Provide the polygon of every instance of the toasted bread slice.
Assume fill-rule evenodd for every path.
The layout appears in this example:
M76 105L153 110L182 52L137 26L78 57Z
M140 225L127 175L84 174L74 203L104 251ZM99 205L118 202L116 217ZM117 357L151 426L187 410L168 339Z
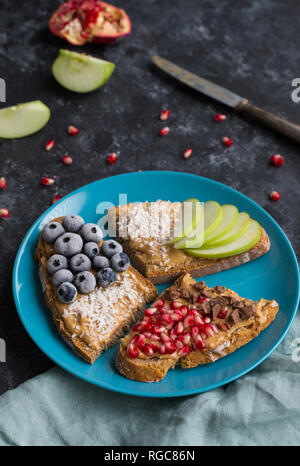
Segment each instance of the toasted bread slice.
M149 223L150 215L157 223L157 228L153 227L156 235L158 230L158 224L168 230L167 216L173 221L180 203L172 203L168 201L158 201L154 202L135 203L118 206L108 210L108 220L112 225L116 222L116 238L122 245L125 252L130 258L133 265L145 276L155 284L169 283L173 281L185 272L189 272L192 277L201 277L232 268L253 260L267 253L270 248L270 240L265 230L261 227L261 237L257 244L246 252L234 256L217 259L207 259L190 256L180 249L176 249L173 244L168 244L168 238L164 237L164 231L159 231L160 239L149 236L150 227Z
M58 300L56 287L52 283L52 276L48 273L46 265L48 258L55 253L53 246L40 237L35 256L39 264L39 273L46 305L50 309L55 324L60 335L78 355L91 364L98 358L101 353L116 343L130 327L145 307L147 302L150 302L157 297L157 291L150 281L145 278L131 266L123 273L118 273L116 281L107 288L96 286L95 290L86 295L78 294L74 302L70 304L63 304ZM62 217L53 220L61 222Z
M143 382L155 382L163 379L169 369L179 364L184 368L190 368L213 362L233 352L253 339L272 322L275 317L279 307L276 301L261 299L257 302L240 297L233 291L224 287L208 288L204 282L197 282L187 273L179 277L174 284L163 292L159 299L165 303L156 301L144 317L121 342L116 358L115 364L119 372L128 378Z

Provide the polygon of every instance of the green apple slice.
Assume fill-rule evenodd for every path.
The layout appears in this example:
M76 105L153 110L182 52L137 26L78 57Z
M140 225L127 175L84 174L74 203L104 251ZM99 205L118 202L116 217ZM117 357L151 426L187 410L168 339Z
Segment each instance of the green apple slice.
M1 109L0 112L0 137L8 139L20 138L28 136L35 133L44 127L50 118L51 113L48 107L40 101L32 101Z
M200 220L202 216L202 209L200 201L197 199L192 198L185 200L182 204L181 215L178 216L175 222L174 231L174 237L168 242L171 244L176 242L189 235L196 227Z
M223 208L215 201L208 201L204 203L204 214L202 223L189 233L188 237L184 237L181 241L174 244L175 249L197 248L201 247L206 237L207 237L215 230L222 220L223 214Z
M115 67L113 63L96 58L92 56L63 49L59 49L59 54L52 66L52 71L55 78L62 86L71 91L79 93L85 93L93 91L105 84L110 77Z
M203 258L222 258L236 255L247 251L253 247L260 239L261 235L261 229L259 224L255 221L251 220L249 225L245 233L239 238L234 241L225 245L219 247L207 249L203 248L197 249L187 249L185 252L190 255Z
M238 218L236 223L230 231L218 239L206 245L205 246L206 249L211 248L219 247L220 246L225 245L237 239L244 234L249 225L251 219L250 218L249 214L248 214L244 212L238 214Z
M238 219L238 209L233 205L223 205L223 217L221 222L213 232L206 239L204 243L204 247L208 244L214 243L216 240L225 235L233 228L236 223Z

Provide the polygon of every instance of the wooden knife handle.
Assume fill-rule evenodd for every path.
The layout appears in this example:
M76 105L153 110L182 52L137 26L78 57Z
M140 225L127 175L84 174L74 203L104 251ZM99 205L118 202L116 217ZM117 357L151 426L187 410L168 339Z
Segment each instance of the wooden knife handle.
M236 108L237 111L248 115L254 119L259 121L297 142L300 143L300 125L295 124L289 121L279 117L271 113L253 105L245 98Z

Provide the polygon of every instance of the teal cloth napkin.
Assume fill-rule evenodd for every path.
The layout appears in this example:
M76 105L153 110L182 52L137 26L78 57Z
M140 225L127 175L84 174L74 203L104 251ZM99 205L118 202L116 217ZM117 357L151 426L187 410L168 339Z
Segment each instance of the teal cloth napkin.
M150 399L126 396L104 390L84 382L58 368L52 369L41 375L4 394L0 399L0 445L73 445L136 446L141 445L168 446L219 445L300 445L300 319L298 315L288 335L278 348L264 363L248 374L224 387L205 393L184 398L168 399Z

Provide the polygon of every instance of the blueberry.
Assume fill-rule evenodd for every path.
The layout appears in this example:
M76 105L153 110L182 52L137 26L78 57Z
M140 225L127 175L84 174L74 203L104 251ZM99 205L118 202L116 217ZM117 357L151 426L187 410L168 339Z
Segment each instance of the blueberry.
M85 242L94 242L99 243L101 240L103 236L102 232L98 225L97 225L93 223L87 223L82 227L80 232L82 237Z
M69 303L73 302L77 295L77 291L75 286L71 283L67 282L62 282L59 286L57 290L58 299L63 303Z
M70 266L71 270L75 273L77 273L85 271L89 271L91 268L91 262L89 258L84 254L80 253L81 254L77 254L71 258L70 262Z
M53 285L57 287L62 283L66 282L70 282L70 284L73 280L73 275L71 271L66 269L61 269L54 273L52 280Z
M93 262L93 268L96 270L105 269L103 268L108 268L110 267L110 263L109 259L103 256L97 255L99 256L94 257Z
M99 286L106 287L113 283L115 281L116 277L116 273L113 269L109 268L104 268L99 271L96 276L97 282Z
M62 269L66 269L68 267L68 263L67 259L63 255L55 254L48 259L47 264L47 268L48 272L52 275L56 272Z
M97 243L93 242L89 242L84 244L83 252L91 259L92 259L99 254L99 247Z
M65 231L63 227L59 222L53 221L45 225L41 233L43 238L46 242L52 243L60 236L65 233Z
M67 232L71 232L75 233L79 231L82 227L84 225L84 221L82 217L78 215L68 215L63 218L62 223L63 226Z
M96 281L95 277L91 272L87 271L83 271L83 272L78 273L75 278L75 282L74 283L77 288L78 292L84 294L91 292L95 288L96 284Z
M111 265L113 269L117 272L124 272L128 267L130 263L129 257L123 252L119 253L118 253L112 256L111 261Z
M119 253L121 253L123 250L122 246L116 241L114 240L107 240L102 243L102 245L101 250L102 254L108 258L111 258L114 254Z
M57 239L54 246L57 253L65 255L66 257L70 257L81 252L83 245L83 241L80 235L75 233L64 233L63 235L58 238Z

